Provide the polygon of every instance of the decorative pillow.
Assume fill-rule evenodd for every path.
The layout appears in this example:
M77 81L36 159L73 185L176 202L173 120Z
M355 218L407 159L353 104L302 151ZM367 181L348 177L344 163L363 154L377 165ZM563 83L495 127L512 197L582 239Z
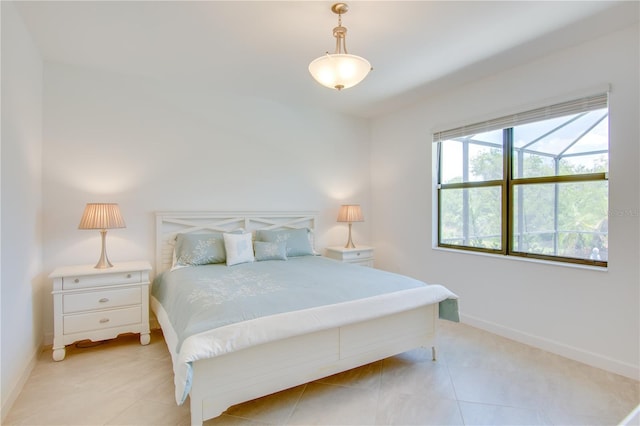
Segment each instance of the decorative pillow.
M257 230L256 240L266 242L274 242L278 243L282 242L286 242L286 253L287 257L303 256L308 255L315 255L311 242L310 230L307 228L298 228L300 229L274 230Z
M287 247L285 242L269 242L255 241L254 244L255 257L257 261L276 260L287 260L286 249Z
M221 233L209 233L207 234L178 234L176 238L175 249L175 266L200 265L225 262L225 250L223 237Z
M252 262L255 260L253 251L252 240L252 234L250 233L239 234L231 233L224 233L223 235L226 252L226 264L230 266L242 263Z

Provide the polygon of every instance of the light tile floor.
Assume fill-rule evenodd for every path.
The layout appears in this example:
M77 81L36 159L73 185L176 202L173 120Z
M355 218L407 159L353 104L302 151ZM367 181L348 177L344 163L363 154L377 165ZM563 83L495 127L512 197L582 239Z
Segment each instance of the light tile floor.
M232 407L220 417L207 421L206 425L546 425L616 425L640 403L640 384L636 381L597 369L461 324L442 321L437 363L432 361L430 349L418 349L352 370ZM170 357L160 331L155 331L150 346L140 346L136 335L126 335L97 346L83 349L69 346L64 362L52 362L50 351L43 351L21 394L3 423L7 425L189 425L190 417L187 405L177 406L173 398L173 381Z

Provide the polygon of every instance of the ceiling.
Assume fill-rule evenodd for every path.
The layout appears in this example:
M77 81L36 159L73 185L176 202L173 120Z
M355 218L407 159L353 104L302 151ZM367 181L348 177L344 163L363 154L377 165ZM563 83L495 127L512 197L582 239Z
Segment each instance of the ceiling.
M347 47L349 52L367 58L375 68L360 85L339 92L322 87L312 79L307 69L310 60L336 48L331 29L337 25L337 16L330 11L332 2L321 1L42 1L15 3L45 60L160 80L172 84L196 85L214 93L238 93L295 105L307 105L363 117L371 117L388 112L437 92L532 60L538 57L628 26L639 20L638 1L352 1L347 14L343 15L343 25L348 28Z

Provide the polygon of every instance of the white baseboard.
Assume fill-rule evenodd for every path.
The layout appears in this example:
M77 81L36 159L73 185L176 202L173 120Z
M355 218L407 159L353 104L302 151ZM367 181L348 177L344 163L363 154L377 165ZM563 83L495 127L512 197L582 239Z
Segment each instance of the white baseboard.
M150 327L150 331L151 330L161 329L160 325L154 315L151 319L150 317L150 324L149 322Z
M506 338L538 348L573 360L620 375L636 380L640 378L640 366L629 364L603 355L588 351L562 343L527 333L472 316L460 313L460 318L461 322Z
M43 340L43 347L48 346L52 346L53 342L53 332L45 332Z
M0 409L0 424L4 423L6 417L16 401L29 377L36 365L39 354L39 349L32 354L32 355L30 360L15 384L6 394L3 388L3 393L6 397L2 402Z
M640 405L638 405L635 409L630 412L619 424L621 426L629 426L636 425L640 424Z

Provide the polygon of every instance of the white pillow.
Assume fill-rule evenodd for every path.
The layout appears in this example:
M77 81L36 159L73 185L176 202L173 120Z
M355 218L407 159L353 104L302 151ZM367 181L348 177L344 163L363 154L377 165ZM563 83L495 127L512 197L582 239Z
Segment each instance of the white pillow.
M252 241L252 234L250 233L239 234L229 233L224 233L223 235L226 253L226 262L227 266L230 266L242 263L252 262L255 260L254 255Z

